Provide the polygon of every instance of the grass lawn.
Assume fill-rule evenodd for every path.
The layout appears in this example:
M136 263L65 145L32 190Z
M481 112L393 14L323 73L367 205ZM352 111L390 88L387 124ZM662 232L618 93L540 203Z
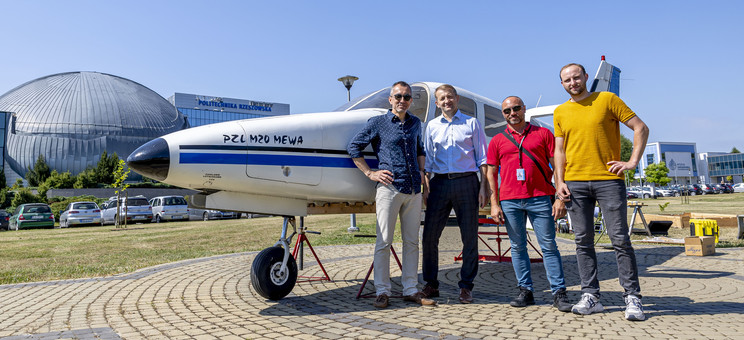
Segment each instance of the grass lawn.
M687 212L732 215L744 215L744 193L735 193L731 194L720 194L689 196L686 202L680 197L667 197L655 199L633 199L630 201L638 201L647 205L642 208L643 214L681 214ZM719 228L719 243L716 247L744 247L744 240L736 240L738 228ZM683 238L689 236L689 229L685 228L675 228L673 227L669 229L669 237L677 239ZM632 235L631 240L642 240L648 237L645 235ZM610 239L604 234L599 243L609 243ZM573 234L557 234L561 237L573 239ZM640 217L637 217L635 227L642 228ZM629 215L632 214L633 209L629 207L628 210Z
M178 222L130 225L126 230L116 229L112 226L84 227L57 229L34 229L0 232L0 246L3 256L0 266L0 284L5 284L114 275L164 263L216 255L261 250L274 244L279 238L283 218L270 217L252 219ZM659 205L669 202L663 213L676 213L691 212L725 214L744 214L744 193L732 194L694 196L689 198L689 204L682 204L680 198L653 199L639 200L648 204L643 213L661 213ZM320 231L322 235L309 235L313 246L344 244L373 243L375 238L358 238L347 232L349 224L349 215L321 215L306 217L305 224L310 231ZM374 214L357 214L357 224L361 230L360 234L375 234L375 223ZM744 246L744 240L735 240L736 228L721 229L721 246ZM687 235L688 230L672 228L669 236L673 238L681 238ZM573 238L571 234L558 234L562 237ZM645 236L632 236L642 240ZM606 237L600 242L610 242Z
M117 229L110 225L105 226L56 229L26 229L0 232L0 247L4 257L0 264L0 284L31 282L49 280L104 276L130 272L150 266L182 260L225 254L261 250L273 245L279 238L283 219L279 217L249 219L177 222L129 225L127 229ZM322 215L305 217L305 226L312 231L319 231L323 235L308 235L314 246L338 244L373 243L376 238L358 238L347 232L349 224L349 215ZM361 230L359 234L375 234L374 214L357 214L357 225Z
M705 195L689 196L689 203L684 203L681 197L667 197L655 199L632 199L632 201L638 201L648 204L643 209L644 213L655 214L663 213L666 214L681 214L687 212L719 214L736 215L744 215L744 193L733 193L729 194L719 194ZM662 211L660 206L665 205L668 201L669 203Z

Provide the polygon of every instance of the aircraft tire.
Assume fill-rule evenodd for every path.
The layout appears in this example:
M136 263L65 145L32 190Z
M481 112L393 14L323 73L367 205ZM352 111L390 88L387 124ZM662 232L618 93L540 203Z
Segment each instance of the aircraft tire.
M297 279L298 271L295 259L291 255L287 262L288 272L282 276L275 275L280 269L284 254L284 249L280 247L271 247L265 249L258 254L253 262L251 272L251 283L255 291L261 296L270 300L278 300L284 297L292 291Z

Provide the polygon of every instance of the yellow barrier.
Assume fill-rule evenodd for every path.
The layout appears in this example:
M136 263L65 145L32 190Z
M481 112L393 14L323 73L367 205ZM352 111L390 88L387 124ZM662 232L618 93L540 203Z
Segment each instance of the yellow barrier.
M716 220L708 219L690 219L690 228L691 236L715 236L715 243L719 243L719 228Z

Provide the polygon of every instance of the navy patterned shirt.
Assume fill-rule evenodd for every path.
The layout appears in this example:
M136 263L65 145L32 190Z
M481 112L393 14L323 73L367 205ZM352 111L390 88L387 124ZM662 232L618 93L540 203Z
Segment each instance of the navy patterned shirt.
M425 155L421 135L421 121L416 117L407 112L405 120L401 122L397 116L389 110L386 114L373 117L369 119L364 127L348 144L347 151L352 158L363 157L362 151L371 144L379 162L378 170L390 170L393 174L393 185L400 192L406 194L419 193L421 189L421 179L417 157Z

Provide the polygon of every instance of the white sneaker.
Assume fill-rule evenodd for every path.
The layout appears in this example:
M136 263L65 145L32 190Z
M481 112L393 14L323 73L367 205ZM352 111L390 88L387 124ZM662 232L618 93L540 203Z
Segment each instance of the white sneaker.
M634 321L641 321L645 320L645 316L640 298L634 295L628 295L625 299L626 304L625 317L627 320Z
M600 303L598 298L594 295L589 293L584 293L581 298L579 302L572 307L572 312L576 314L586 315L594 313L603 312L605 307Z

